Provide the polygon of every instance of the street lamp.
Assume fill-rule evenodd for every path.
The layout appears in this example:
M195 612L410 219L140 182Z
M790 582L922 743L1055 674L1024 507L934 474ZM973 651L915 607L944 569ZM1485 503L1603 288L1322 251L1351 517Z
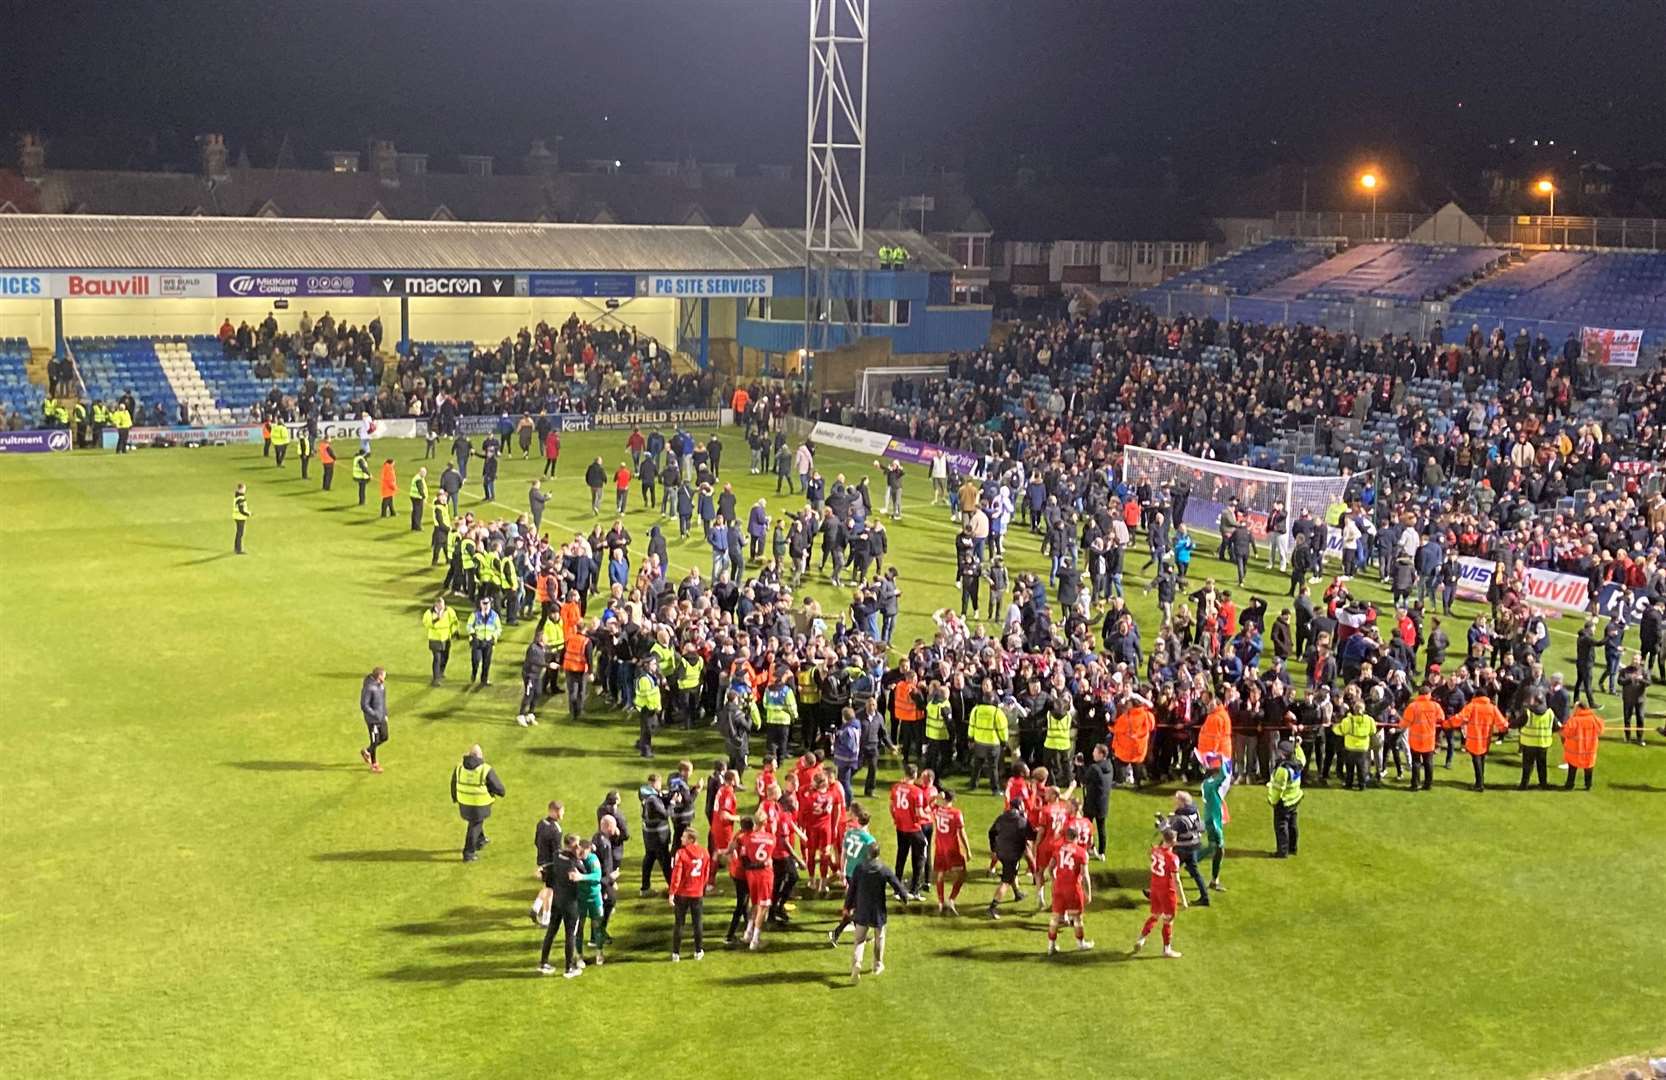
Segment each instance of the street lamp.
M1367 171L1360 176L1358 181L1361 187L1369 193L1371 198L1371 234L1375 239L1377 231L1377 201L1379 189L1381 185L1381 178L1373 171Z
M1535 189L1539 194L1549 196L1549 207L1550 229L1554 230L1556 186L1551 178L1543 178L1536 182Z

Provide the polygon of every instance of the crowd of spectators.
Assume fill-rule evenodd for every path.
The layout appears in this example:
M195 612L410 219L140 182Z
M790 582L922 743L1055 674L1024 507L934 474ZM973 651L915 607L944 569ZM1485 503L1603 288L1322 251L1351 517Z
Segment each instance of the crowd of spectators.
M429 354L415 346L400 360L397 375L398 392L404 402L403 415L442 417L453 415L581 413L621 410L703 407L713 404L718 385L713 371L676 373L670 352L656 338L638 333L634 327L582 323L575 314L557 329L545 321L503 339L494 349L476 348L466 356L450 355L442 348Z
M949 358L949 379L898 383L889 404L864 412L824 405L824 417L966 450L991 462L1040 460L1066 470L1119 464L1120 450L1129 443L1237 463L1284 432L1311 430L1319 453L1335 452L1343 474L1371 470L1357 489L1363 543L1371 544L1386 523L1409 516L1421 529L1443 534L1458 551L1639 585L1655 577L1666 536L1666 507L1654 473L1666 458L1666 368L1608 381L1581 361L1576 338L1561 345L1472 327L1462 342L1446 342L1439 323L1426 341L1387 336L1374 341L1320 327L1219 324L1212 319L1166 318L1126 305L1103 305L1093 317L1018 329L999 345ZM1370 421L1387 420L1393 429L1363 445L1349 436ZM1432 380L1440 388L1431 401L1411 392Z

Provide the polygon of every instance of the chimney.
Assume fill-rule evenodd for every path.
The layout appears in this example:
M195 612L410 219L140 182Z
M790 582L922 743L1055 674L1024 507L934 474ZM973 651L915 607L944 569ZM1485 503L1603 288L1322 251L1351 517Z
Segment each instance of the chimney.
M46 170L46 153L44 144L39 135L32 133L25 133L21 138L19 144L19 162L21 174L26 181L38 182L44 178Z
M390 140L371 140L369 154L371 169L382 185L396 188L399 184L398 156L394 143Z
M549 149L545 139L533 139L526 161L526 166L529 173L536 176L554 176L559 170L559 159L557 154Z
M197 136L202 172L205 178L212 181L229 179L228 156L223 135L219 133L205 133Z

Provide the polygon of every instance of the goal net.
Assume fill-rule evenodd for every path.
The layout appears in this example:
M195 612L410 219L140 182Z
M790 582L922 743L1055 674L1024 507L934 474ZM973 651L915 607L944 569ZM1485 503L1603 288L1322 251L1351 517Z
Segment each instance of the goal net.
M948 370L947 366L918 366L910 367L862 368L858 379L856 405L862 412L891 407L897 404L912 404L912 388L931 381L940 381L947 378ZM899 382L907 384L901 391L900 398L897 392Z
M1266 537L1268 520L1276 502L1282 502L1287 512L1285 534L1304 508L1315 522L1330 522L1335 516L1335 507L1341 504L1349 487L1359 476L1313 477L1212 461L1177 452L1147 449L1130 445L1124 448L1123 481L1133 490L1143 483L1168 489L1177 503L1184 496L1182 519L1191 529L1218 532L1220 514L1236 497L1239 507L1249 515L1252 530L1258 537Z

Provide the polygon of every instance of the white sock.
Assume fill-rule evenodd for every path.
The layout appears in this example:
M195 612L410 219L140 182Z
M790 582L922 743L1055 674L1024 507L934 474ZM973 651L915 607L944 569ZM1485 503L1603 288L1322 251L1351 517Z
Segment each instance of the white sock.
M853 959L853 970L860 968L863 962L866 944L866 941L855 944L854 948Z

